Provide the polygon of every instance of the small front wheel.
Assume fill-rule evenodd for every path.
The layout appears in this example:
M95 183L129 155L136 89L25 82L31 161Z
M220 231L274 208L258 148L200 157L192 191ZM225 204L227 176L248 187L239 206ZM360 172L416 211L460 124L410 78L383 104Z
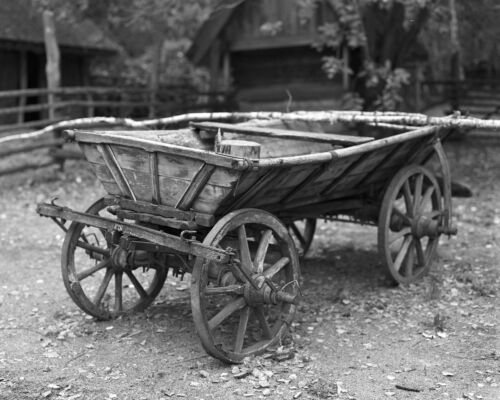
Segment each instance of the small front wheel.
M433 173L421 166L408 166L395 175L387 189L384 196L379 217L378 230L378 239L379 251L385 260L390 278L396 283L410 283L420 278L429 271L438 245L443 215L443 202L439 185Z
M104 230L77 222L73 222L67 231L62 250L61 268L63 281L68 293L76 305L88 314L102 320L108 320L124 314L143 310L149 306L162 289L167 275L167 268L152 259L150 264L142 262L140 267L133 266L129 260L126 264L116 262L115 245L109 241ZM104 199L100 199L88 208L85 213L110 218L117 218L106 210ZM142 257L149 257L149 254L143 254Z
M197 258L193 270L191 288L192 311L196 329L205 350L211 355L225 362L238 363L245 357L260 353L279 341L293 320L299 295L299 262L295 245L286 228L277 218L267 212L254 209L242 209L230 213L218 221L206 237L203 243L208 246L218 247L232 253L231 261L224 264Z

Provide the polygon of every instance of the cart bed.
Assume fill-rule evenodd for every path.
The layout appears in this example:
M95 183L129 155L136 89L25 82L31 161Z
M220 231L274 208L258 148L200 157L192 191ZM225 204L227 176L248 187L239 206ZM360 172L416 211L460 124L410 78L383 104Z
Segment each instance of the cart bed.
M436 138L444 134L444 130L434 127L414 128L402 133L400 127L396 127L393 135L382 139L327 133L328 125L301 126L286 124L281 121L254 121L235 125L210 122L197 124L190 128L172 131L120 131L95 132L77 131L75 135L88 161L109 194L137 201L147 202L179 210L187 210L217 216L239 208L253 207L271 211L279 216L299 212L302 207L317 211L316 216L338 212L338 206L348 210L350 203L344 200L369 196L381 192L395 173L408 164L424 164L433 151L432 146ZM216 131L221 132L225 138L245 138L261 144L261 159L246 159L213 152Z

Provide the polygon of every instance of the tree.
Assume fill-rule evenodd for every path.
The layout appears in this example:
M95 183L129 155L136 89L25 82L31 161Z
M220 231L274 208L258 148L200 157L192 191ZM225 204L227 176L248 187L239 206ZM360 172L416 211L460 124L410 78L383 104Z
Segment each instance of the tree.
M211 0L77 0L69 2L65 0L31 0L34 6L40 9L52 9L57 17L77 23L80 19L90 19L119 44L123 50L121 57L113 64L109 64L99 67L106 68L108 74L120 76L130 84L149 84L155 87L159 84L183 81L204 81L203 74L195 70L183 56L190 44L189 38L193 37L196 30L209 13Z
M329 77L334 77L337 73L346 72L353 76L354 91L347 95L358 99L364 109L376 109L387 110L394 109L403 101L399 93L403 85L409 83L409 74L401 67L415 43L428 15L429 1L423 0L416 1L404 0L328 0L338 19L326 24L321 28L319 48L337 49L337 55L324 57L324 68ZM339 52L345 51L361 51L362 66L353 71Z

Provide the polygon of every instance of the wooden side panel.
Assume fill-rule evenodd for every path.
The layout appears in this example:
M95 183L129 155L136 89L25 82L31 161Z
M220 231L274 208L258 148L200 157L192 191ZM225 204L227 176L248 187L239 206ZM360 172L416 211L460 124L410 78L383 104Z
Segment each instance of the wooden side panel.
M151 153L124 146L111 146L125 178L129 183L137 199L142 201L159 203L167 206L176 207L181 199L185 196L193 182L196 175L206 164L200 161L178 156L158 153ZM208 166L211 172L204 181L188 208L201 212L214 213L223 201L232 191L236 185L241 173L228 168ZM112 195L123 195L102 155L94 145L81 144L81 148L94 171L108 193ZM157 182L152 176L156 169L158 173Z

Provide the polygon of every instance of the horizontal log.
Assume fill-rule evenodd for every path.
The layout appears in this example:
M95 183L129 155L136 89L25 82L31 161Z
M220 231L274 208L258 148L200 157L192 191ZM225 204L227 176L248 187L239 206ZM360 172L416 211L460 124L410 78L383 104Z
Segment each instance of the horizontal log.
M247 135L256 136L268 137L306 141L312 141L337 145L346 146L363 143L373 140L373 138L367 137L354 136L325 133L320 133L305 131L279 129L254 127L248 126L241 126L215 122L205 122L203 123L193 123L192 125L195 129L215 132L219 131L243 134Z
M207 227L211 227L215 223L214 216L209 214L200 213L192 211L183 211L175 208L162 205L158 205L141 201L134 201L120 197L108 196L105 199L105 203L110 206L118 206L124 209L135 211L141 213L145 213L157 215L167 218L174 218L189 221L194 221L198 224Z
M8 175L32 169L39 169L50 166L55 164L54 160L50 160L42 163L30 163L18 166L15 166L3 169L0 170L0 176Z
M21 123L5 125L0 125L0 132L9 132L9 131L25 129L38 127L43 126L49 126L53 124L57 124L58 122L65 121L61 118L56 119L42 119L40 120ZM15 139L0 138L0 143L4 141L7 142ZM33 139L34 138L42 135L32 135ZM53 128L49 131L53 132ZM31 131L30 134L34 134ZM45 131L42 133L46 133ZM15 136L17 135L12 135Z
M412 126L424 126L428 125L437 126L442 128L483 129L500 130L500 120L484 120L476 118L464 117L457 114L450 117L430 117L424 114L393 112L330 111L311 112L293 112L289 113L273 112L210 112L188 113L168 117L137 121L129 118L99 117L84 118L62 121L46 127L37 131L24 134L25 137L36 138L52 132L57 129L69 129L90 128L98 126L121 126L136 129L145 129L155 127L168 127L195 121L199 122L206 121L227 121L231 122L257 119L291 121L298 121L319 122L332 124L338 122L350 124L364 123L379 124L400 124ZM0 144L12 141L9 137L0 138ZM0 131L12 129L19 125L13 125L6 129L0 127Z
M57 159L69 159L80 160L85 158L83 154L78 150L68 149L57 148L53 148L49 150L49 155Z
M39 149L44 148L59 146L65 143L63 139L55 139L53 140L43 141L43 142L25 145L19 147L7 149L0 149L0 157L4 157L22 153L28 152ZM32 143L34 140L25 141L27 140L21 140L20 143L27 142Z
M96 86L82 87L74 86L76 87L65 87L54 89L40 88L0 91L0 98L21 97L26 97L45 96L49 94L62 95L77 95L96 94L100 95L117 94L140 94L149 95L151 91L149 88L139 87L100 87ZM190 87L177 86L161 89L156 92L158 96L168 96L177 95L183 92L199 96L218 95L224 96L228 93L224 91L210 92L203 91L193 92Z

